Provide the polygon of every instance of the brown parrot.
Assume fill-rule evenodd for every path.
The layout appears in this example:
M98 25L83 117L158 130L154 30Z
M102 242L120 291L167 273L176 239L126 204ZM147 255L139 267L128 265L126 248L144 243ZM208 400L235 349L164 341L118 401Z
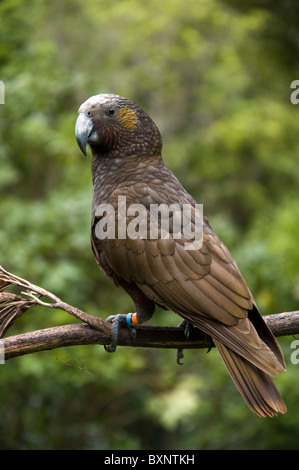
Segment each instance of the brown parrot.
M198 214L196 202L187 192L161 158L162 140L158 128L149 116L134 102L115 94L99 94L90 98L81 105L75 128L76 139L81 150L86 155L86 144L90 146L92 154L92 175L94 188L92 205L91 246L97 263L104 273L112 279L116 285L124 288L135 303L137 313L116 315L108 318L112 323L111 343L106 349L110 352L115 351L121 326L126 325L131 328L152 318L156 306L175 312L188 324L198 328L211 337L240 393L253 412L262 417L286 413L286 406L270 377L275 376L286 368L280 346L260 314L253 297L234 260L228 250L214 232L207 218L200 212L202 227L202 236L199 244L190 249L186 248L192 237L193 232L185 233L181 217L179 225L174 219L175 211L189 208L189 221L194 230ZM169 212L168 231L163 224L162 218L151 219L151 207L174 207L173 213ZM141 233L136 222L135 231L129 228L141 207L144 220L137 219L144 229ZM150 225L154 219L156 224L154 236ZM108 208L114 208L112 215Z

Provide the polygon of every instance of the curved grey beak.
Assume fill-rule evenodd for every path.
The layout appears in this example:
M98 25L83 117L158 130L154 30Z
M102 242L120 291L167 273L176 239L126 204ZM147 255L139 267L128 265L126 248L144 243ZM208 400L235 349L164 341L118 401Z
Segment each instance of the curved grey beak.
M87 116L83 111L82 113L80 113L77 119L75 127L75 134L77 142L81 150L85 156L87 156L86 147L88 140L88 139L91 135L93 131L93 123L92 119Z

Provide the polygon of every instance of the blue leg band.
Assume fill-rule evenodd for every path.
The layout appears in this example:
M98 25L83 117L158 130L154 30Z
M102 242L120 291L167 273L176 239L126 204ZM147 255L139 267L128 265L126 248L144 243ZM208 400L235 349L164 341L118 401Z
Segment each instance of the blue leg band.
M133 315L132 313L128 313L126 316L126 322L129 327L132 327L133 326L132 319L132 315Z

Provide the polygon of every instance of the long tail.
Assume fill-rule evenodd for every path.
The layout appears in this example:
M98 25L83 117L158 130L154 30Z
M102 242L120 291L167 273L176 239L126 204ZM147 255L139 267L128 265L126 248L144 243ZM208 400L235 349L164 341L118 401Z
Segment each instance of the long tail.
M288 411L283 400L271 379L270 376L236 353L214 338L213 339L216 346L236 386L251 410L259 416L264 417L268 416L273 417L279 413L284 414Z

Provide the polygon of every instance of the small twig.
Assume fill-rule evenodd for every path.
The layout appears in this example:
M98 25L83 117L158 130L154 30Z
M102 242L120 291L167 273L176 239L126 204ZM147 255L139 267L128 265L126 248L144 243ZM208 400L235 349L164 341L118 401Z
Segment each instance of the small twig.
M21 292L31 299L27 300L19 296L18 297L17 301L22 302L22 314L29 308L40 305L50 308L60 309L65 311L94 328L110 334L111 324L98 317L93 316L86 313L81 310L66 303L55 295L48 291L8 272L0 265L0 292L12 285L18 286L26 289L26 292ZM4 305L0 307L0 338L4 333L15 320L15 315L13 315L14 308L14 303L16 303L16 299L6 298L8 303L4 303ZM10 311L5 313L5 325L2 319L2 329L1 326L1 317L3 317L3 310L9 305ZM40 297L46 297L52 301L51 303L45 302L40 299ZM9 323L8 312L11 316L11 323ZM4 293L2 297L8 294Z
M81 359L75 358L76 361L82 364L82 366L80 366L71 362L67 361L60 361L63 365L80 369L81 371L85 372L90 375L94 375L92 376L96 375L86 369L85 366L84 362ZM59 360L58 358L57 360Z

